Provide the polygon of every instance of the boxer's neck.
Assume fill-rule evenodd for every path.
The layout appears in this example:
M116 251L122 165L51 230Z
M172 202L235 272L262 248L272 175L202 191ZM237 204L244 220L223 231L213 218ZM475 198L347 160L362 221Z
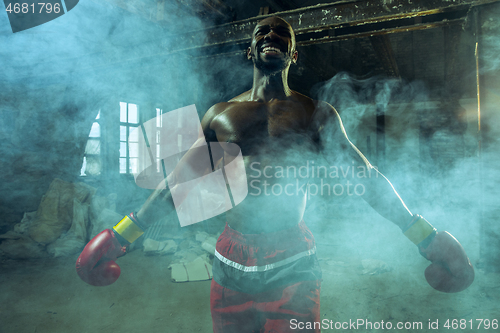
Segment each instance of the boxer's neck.
M292 92L288 85L288 67L282 71L275 74L269 75L263 73L259 70L255 68L254 71L253 84L250 97L251 101L265 102L269 102L275 99L283 100L287 98L292 95Z

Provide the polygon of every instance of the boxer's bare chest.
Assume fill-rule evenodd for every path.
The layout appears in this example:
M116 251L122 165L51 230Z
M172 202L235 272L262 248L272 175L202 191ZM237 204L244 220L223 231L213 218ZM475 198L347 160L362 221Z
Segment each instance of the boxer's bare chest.
M291 101L274 101L269 103L251 102L235 102L223 103L222 110L212 119L210 127L215 133L218 142L230 142L238 144L241 147L243 155L253 155L270 146L281 146L284 150L290 142L294 142L298 140L311 140L314 130L311 125L312 118L314 111L314 106Z

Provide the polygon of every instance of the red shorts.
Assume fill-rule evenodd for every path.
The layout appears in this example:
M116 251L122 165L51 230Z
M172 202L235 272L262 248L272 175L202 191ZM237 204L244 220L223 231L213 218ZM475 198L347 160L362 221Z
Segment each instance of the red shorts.
M320 294L321 272L315 253L316 249L313 235L302 221L293 228L273 233L249 235L240 233L227 226L217 241L213 270L214 277L211 287L211 309L214 333L236 332L240 333L255 332L277 333L298 332L297 329L292 329L292 322L320 322ZM320 332L318 328L310 332Z

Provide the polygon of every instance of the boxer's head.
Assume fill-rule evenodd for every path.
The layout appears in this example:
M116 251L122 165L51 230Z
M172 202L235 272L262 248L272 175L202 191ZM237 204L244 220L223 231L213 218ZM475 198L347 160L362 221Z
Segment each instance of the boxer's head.
M269 17L257 23L252 35L252 41L250 46L247 51L247 57L253 61L256 68L262 71L266 74L272 74L280 72L289 67L291 63L296 63L298 54L296 50L295 34L291 26L284 20L278 17Z

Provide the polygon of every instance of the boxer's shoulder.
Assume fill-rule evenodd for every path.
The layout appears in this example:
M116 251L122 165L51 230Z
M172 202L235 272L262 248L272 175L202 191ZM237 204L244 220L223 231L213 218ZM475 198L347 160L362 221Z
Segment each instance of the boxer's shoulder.
M324 101L317 100L313 100L314 108L314 113L312 119L312 126L320 130L327 124L339 123L340 117L338 113L334 107L328 103Z
M214 105L206 112L202 119L201 124L203 128L207 128L210 127L210 124L215 117L226 110L231 103L232 102L222 102Z
M227 107L226 103L218 103L214 105L204 114L204 115L201 121L201 125L206 139L208 141L217 141L216 137L216 133L214 131L211 127L212 122L215 117L224 111Z
M245 102L250 101L251 91L252 90L249 90L235 97L228 101L228 103L241 102ZM219 103L222 104L226 104L224 103Z

